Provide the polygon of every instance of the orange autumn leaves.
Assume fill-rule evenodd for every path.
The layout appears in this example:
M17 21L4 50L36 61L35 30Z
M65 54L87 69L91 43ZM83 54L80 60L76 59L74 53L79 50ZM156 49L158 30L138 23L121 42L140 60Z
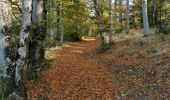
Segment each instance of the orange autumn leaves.
M98 63L95 59L91 58L88 54L91 48L96 46L97 41L93 39L90 41L84 41L73 43L69 43L66 45L60 50L52 53L53 57L53 63L48 69L43 71L42 74L42 82L38 82L38 84L37 85L29 86L28 93L30 98L37 97L47 98L49 100L55 100L59 99L66 100L73 100L77 99L81 100L88 99L99 99L97 100L104 99L111 100L115 99L115 88L113 83L112 76L108 71L103 65ZM80 52L75 52L78 51Z

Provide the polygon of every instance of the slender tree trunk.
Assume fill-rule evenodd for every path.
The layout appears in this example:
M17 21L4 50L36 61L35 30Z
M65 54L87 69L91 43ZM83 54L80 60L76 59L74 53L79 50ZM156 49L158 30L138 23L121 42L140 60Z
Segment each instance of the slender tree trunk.
M167 9L166 11L167 7L168 6L164 6L163 8L164 14L165 21L167 17ZM165 5L166 1L165 3L165 0L163 0L163 5Z
M80 32L80 15L79 17L80 13L80 12L79 8L80 10L79 5L80 1L78 0L73 2L75 3L77 8L78 8L77 11L77 19L76 17L77 25L77 31Z
M101 43L104 43L105 41L102 30L102 24L101 26L100 21L98 25L97 24L98 28L98 31L97 32L99 33L101 41Z
M135 12L134 21L134 26L136 30L138 27L138 22L137 18L138 20L138 16L137 12Z
M129 33L129 0L127 0L126 3L126 33Z
M116 23L117 20L117 10L116 12L117 4L117 0L115 0L114 5L114 11L115 9L114 16L115 14L114 19Z
M119 20L122 24L122 12L120 10L119 15ZM122 0L119 0L119 9L122 9Z
M60 42L61 46L63 46L64 38L64 24L63 11L63 2L61 0L60 8L61 14L60 14L62 18L61 19L61 26L62 30L61 31L61 38Z
M109 44L112 44L113 43L112 36L112 0L109 0L109 20L110 18L109 26L110 24L109 31Z
M93 0L95 12L95 14L97 21L97 28L98 26L97 32L99 33L100 37L102 43L105 42L103 34L102 29L101 19L100 19L102 15L102 11L99 9L98 9L97 5L98 7L98 0Z
M53 25L53 21L52 14L50 17L50 38L53 44L52 43L52 47L55 47L56 45L55 37ZM49 11L50 13L51 15L53 11L53 6L51 0L50 3L50 11Z
M162 4L162 0L159 1L160 5L159 3L160 6L159 11L160 15L159 13L160 16L159 17L159 22L163 21L162 20L162 15L163 17L162 11L163 5Z
M50 25L50 38L52 42L52 47L55 47L56 46L56 42L54 36L54 28L53 30L52 25Z
M156 15L157 16L156 14L157 8L157 1L155 0L153 0L153 25L156 25L157 21Z
M57 2L56 7L56 40L60 41L59 40L60 28L60 3Z
M20 37L19 46L18 50L19 58L16 63L15 77L16 83L18 87L20 94L18 94L25 98L26 97L27 97L26 93L25 84L28 75L27 74L27 64L28 48L28 37L30 33L31 16L30 12L32 7L32 5L31 7L32 1L30 0L22 0L22 13L21 24Z
M61 35L61 42L60 40L61 46L63 46L64 40L64 28L63 21L61 21L61 28L62 26Z
M144 36L148 36L149 34L149 25L148 20L147 7L147 0L142 0L142 8L143 20L144 34Z

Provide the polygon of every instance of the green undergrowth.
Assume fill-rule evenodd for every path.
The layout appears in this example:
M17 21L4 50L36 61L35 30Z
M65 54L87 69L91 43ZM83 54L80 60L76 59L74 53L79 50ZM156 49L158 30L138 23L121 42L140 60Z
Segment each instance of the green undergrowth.
M101 42L98 49L98 53L103 53L110 49L111 46L112 45L105 42Z

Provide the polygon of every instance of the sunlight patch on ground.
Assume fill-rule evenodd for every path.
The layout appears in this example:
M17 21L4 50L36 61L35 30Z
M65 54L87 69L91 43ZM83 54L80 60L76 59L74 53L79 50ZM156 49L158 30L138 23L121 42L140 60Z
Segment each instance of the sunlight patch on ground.
M48 50L52 51L61 50L62 47L60 46L55 46L57 47L53 47Z
M64 45L64 47L76 49L84 49L84 47L79 47L68 45Z
M82 40L89 41L93 41L97 39L94 37L82 37Z
M50 54L52 53L50 51L46 51L45 54L45 59L49 60L54 59L54 56Z
M81 50L70 50L70 52L75 53L83 54L82 53L84 52Z
M55 46L57 47L53 47L46 51L45 52L45 59L49 59L48 60L56 58L55 57L55 55L53 55L55 52L61 50L63 48L60 46Z
M77 44L77 42L69 42L65 44L62 46L64 47L59 46L53 47L46 51L45 54L45 58L49 60L52 59L56 58L56 55L52 55L61 50L62 50L63 47L69 48L74 49L75 50L70 50L70 52L75 53L81 54L84 52L82 50L86 47L82 46L78 45L80 46L76 46ZM94 37L82 37L82 40L85 41L94 41L97 39Z
M77 49L83 49L83 47L72 46L70 45L65 44L64 47L72 48Z

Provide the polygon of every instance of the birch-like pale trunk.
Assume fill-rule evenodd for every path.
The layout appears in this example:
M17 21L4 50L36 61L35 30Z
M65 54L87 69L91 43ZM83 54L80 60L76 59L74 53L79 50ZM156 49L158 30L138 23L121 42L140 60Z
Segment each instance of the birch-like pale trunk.
M127 0L126 3L126 33L129 33L129 0Z
M113 40L112 39L112 0L109 0L109 21L110 19L109 24L109 44L112 44Z
M30 13L32 9L32 0L22 0L22 11L21 24L20 37L19 46L18 50L19 58L16 63L15 78L16 86L17 84L20 93L19 95L23 96L21 97L25 97L27 96L26 93L25 86L24 86L27 76L26 71L27 73L27 67L26 63L27 64L28 48L28 37L30 33L30 27L29 29L31 22L31 15Z
M5 27L6 27L8 28L11 22L12 15L12 11L11 4L8 0L1 0L0 3L0 77L2 76L6 77L8 76L7 74L7 70L8 66L6 66L6 62L5 47L5 34L6 32Z
M5 36L7 33L8 32L7 29L9 29L11 22L12 17L12 13L11 2L8 0L0 0L0 99L2 100L6 100L7 97L13 92L14 86L16 84L12 83L14 81L14 77L12 76L14 72L15 68L14 69L15 65L13 66L9 66L9 65L13 65L13 63L15 64L10 57L8 57L7 53L8 43L6 40L7 37ZM9 91L10 90L12 91Z
M144 36L148 36L149 34L149 25L148 20L147 7L147 0L142 0L142 8L143 20L144 34Z

